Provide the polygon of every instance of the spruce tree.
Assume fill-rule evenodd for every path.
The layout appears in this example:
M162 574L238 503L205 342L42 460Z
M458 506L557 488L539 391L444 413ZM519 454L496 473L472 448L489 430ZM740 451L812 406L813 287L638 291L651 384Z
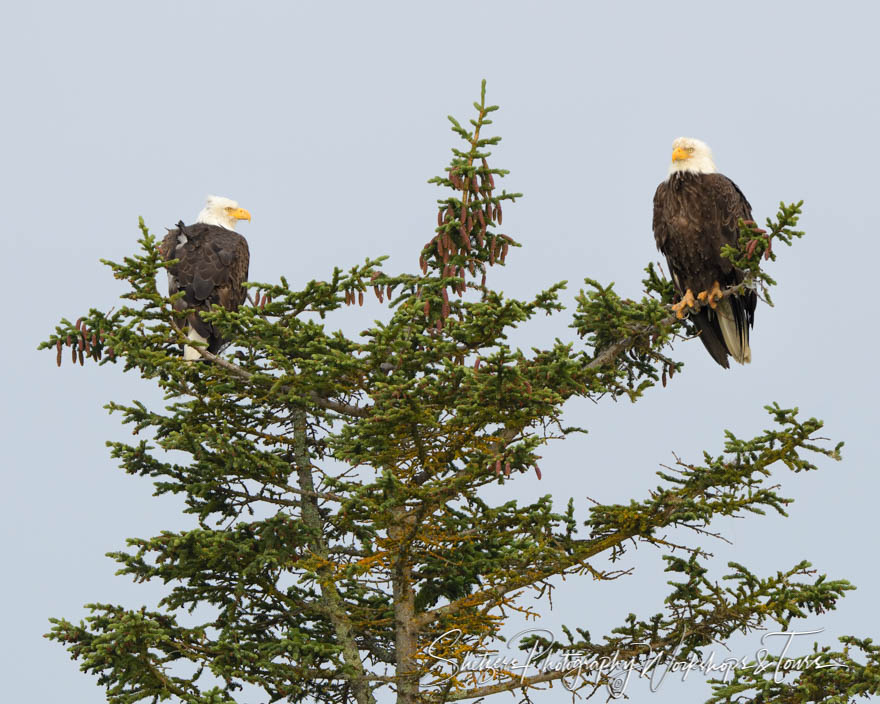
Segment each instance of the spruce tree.
M607 696L613 672L550 670L524 678L501 669L493 680L455 668L497 646L509 617L528 598L549 599L548 580L560 575L615 583L605 564L640 542L664 551L671 586L662 613L630 616L610 633L595 638L586 622L569 624L565 643L540 643L546 663L566 649L594 658L648 659L646 647L686 658L761 627L786 628L792 619L833 609L851 584L815 573L806 561L784 567L772 576L756 576L745 564L730 563L724 581L709 580L704 541L715 517L784 512L790 502L771 481L771 472L816 470L816 459L840 459L840 449L817 437L823 423L772 403L766 407L771 428L748 440L726 431L722 447L659 473L661 483L627 504L591 504L583 497L542 496L530 503L490 503L483 487L556 468L538 466L541 446L582 430L565 425L563 405L570 397L635 400L683 371L672 344L690 331L670 310L673 288L660 270L648 265L641 299L622 298L612 287L587 278L570 321L580 340L519 349L507 343L509 333L539 314L562 316L561 281L523 301L504 296L488 283L494 266L516 266L519 243L502 229L503 213L520 195L499 188L506 171L488 163L499 137L488 134L496 106L486 105L485 84L468 125L449 118L459 143L445 172L432 180L441 191L431 238L410 256L416 270L388 274L383 256L295 287L283 278L276 284L250 283L248 303L232 312L216 307L207 316L231 342L229 350L190 364L181 358L185 322L165 294L165 263L142 220L139 253L107 266L130 286L120 307L63 321L41 346L76 361L121 365L162 388L168 405L108 404L141 438L135 443L110 442L112 456L127 473L152 478L158 494L180 494L194 520L193 529L128 540L128 550L112 553L123 576L166 583L168 592L153 609L89 603L90 616L78 624L55 618L48 637L63 644L85 672L94 673L113 704L171 699L202 704L234 702L244 683L262 688L269 701L374 702L382 690L396 692L397 701L437 703L476 698L559 680L584 695ZM716 684L712 701L845 702L878 689L880 652L870 641L844 637L841 651L818 650L835 668L807 668L781 682L747 664ZM745 285L767 294L774 282L761 268L777 243L790 244L798 237L799 204L781 205L765 229L742 222L740 245L724 252L748 273ZM354 337L330 328L333 314L370 296L385 307L384 317ZM689 543L670 543L668 530L690 529Z

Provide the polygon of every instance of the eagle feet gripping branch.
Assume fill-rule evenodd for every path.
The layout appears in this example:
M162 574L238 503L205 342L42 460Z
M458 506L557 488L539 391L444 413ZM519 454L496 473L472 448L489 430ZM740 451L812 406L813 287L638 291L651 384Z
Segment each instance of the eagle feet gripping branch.
M672 305L671 307L678 319L683 319L686 311L686 309L691 309L696 307L696 301L691 289L687 289L687 291L678 303Z
M718 302L722 300L723 296L719 282L716 280L711 289L702 291L697 295L697 299L703 303L708 305L714 310L717 308Z

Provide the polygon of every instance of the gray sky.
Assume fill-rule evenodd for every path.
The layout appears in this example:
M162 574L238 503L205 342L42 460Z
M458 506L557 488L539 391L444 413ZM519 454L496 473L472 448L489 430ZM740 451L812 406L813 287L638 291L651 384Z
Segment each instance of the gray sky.
M192 222L208 192L234 197L254 215L241 229L252 245L251 279L299 283L375 255L390 254L389 271L411 270L434 227L436 188L425 182L445 166L453 140L445 115L467 118L484 76L490 101L501 106L495 126L504 139L491 163L513 171L503 185L526 196L505 210L505 229L526 248L511 252L506 271L491 274L506 292L523 298L557 280L568 279L570 303L584 276L615 282L622 295L637 295L644 264L658 259L651 231L652 195L666 171L673 137L696 136L712 145L718 167L744 190L761 222L780 201L805 200L804 239L768 269L779 280L774 308L758 307L750 367L721 370L697 341L678 346L685 373L638 403L569 404L568 421L591 430L545 452L542 483L526 475L500 492L525 499L550 492L561 506L570 495L612 502L644 497L672 452L699 462L701 449L719 450L724 427L747 437L767 426L762 406L774 400L827 420L827 436L846 441L845 461L806 475L776 472L784 494L795 498L788 520L772 516L716 524L735 545L713 544L715 575L733 558L766 575L809 558L819 570L858 585L836 611L797 625L825 629L824 643L846 634L880 637L875 521L880 479L876 464L875 270L878 254L874 200L878 183L877 10L866 3L837 2L820 11L797 3L645 3L588 8L586 3L433 3L29 2L6 6L2 44L4 240L11 313L6 320L2 520L6 573L2 588L7 614L2 656L5 700L103 702L103 694L60 647L42 639L49 615L79 619L86 601L153 605L164 590L114 577L115 563L103 556L132 537L187 527L174 498L153 499L150 482L126 476L109 460L104 440L132 437L101 406L110 400L161 401L148 383L111 367L55 368L54 354L34 352L59 318L110 306L121 289L97 259L119 259L135 250L139 214L157 234L180 219ZM635 575L608 585L570 579L556 595L555 608L539 625L580 624L599 636L634 610L644 617L658 610L667 591L659 554L643 549L627 555ZM653 696L644 687L630 691L641 702L703 701L710 690L697 675L684 684L669 681ZM524 347L570 336L566 315L537 321L516 339ZM384 313L376 303L330 323L348 327ZM754 653L760 637L743 638L735 655ZM570 701L559 686L534 701Z

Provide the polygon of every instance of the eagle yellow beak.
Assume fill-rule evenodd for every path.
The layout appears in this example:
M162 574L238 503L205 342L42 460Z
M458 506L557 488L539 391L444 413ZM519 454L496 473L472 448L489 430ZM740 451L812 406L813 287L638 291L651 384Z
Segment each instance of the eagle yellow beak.
M685 148L678 147L673 150L672 157L672 161L680 161L688 159L691 155Z
M229 210L229 215L237 220L251 220L251 214L246 209L242 208L235 208Z

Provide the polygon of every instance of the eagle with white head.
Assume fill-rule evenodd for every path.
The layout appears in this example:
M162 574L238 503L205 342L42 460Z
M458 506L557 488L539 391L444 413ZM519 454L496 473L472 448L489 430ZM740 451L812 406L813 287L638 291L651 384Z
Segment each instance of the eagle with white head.
M158 250L166 261L178 260L167 267L170 296L181 291L185 294L174 302L175 310L192 312L187 316L188 338L206 345L208 351L217 354L226 343L215 326L203 320L199 311L210 311L212 305L220 305L229 310L236 310L246 299L246 291L242 285L247 279L249 262L249 251L246 239L234 231L238 220L251 220L251 214L232 199L216 196L208 196L205 205L194 224L189 225L179 222L176 229L169 230ZM190 361L201 359L202 355L198 348L186 344L183 358Z
M745 274L720 255L724 244L737 246L739 238L739 221L752 221L751 206L735 183L717 171L709 147L701 140L681 137L674 141L668 178L659 185L654 195L653 228L657 247L666 257L676 294L673 308L679 318L683 318L688 309L696 307L697 300L704 304L698 312L691 311L689 317L708 352L720 366L729 368L728 355L742 365L751 361L749 330L753 326L757 295L753 290L723 297L722 289L742 283Z

